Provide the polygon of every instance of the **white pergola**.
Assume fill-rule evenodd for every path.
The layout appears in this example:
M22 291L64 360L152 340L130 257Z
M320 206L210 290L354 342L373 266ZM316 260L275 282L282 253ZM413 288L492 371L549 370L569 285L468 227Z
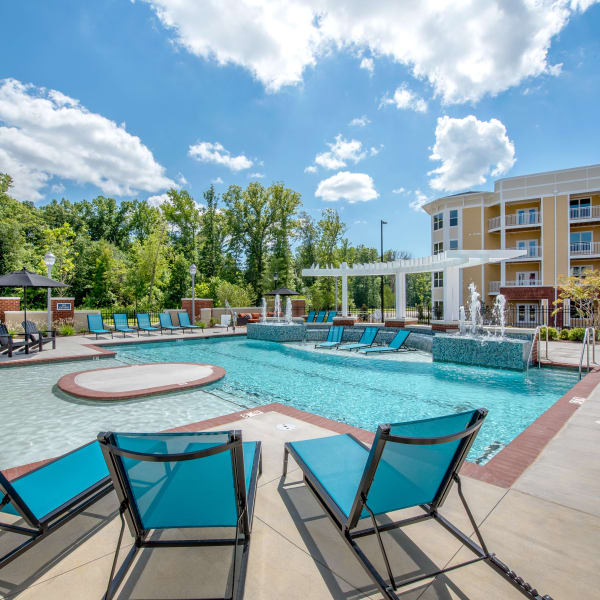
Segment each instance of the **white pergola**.
M310 268L302 269L302 276L331 277L342 277L342 316L348 316L348 277L363 276L395 276L395 302L396 318L401 319L406 318L406 273L443 272L443 318L447 321L457 321L459 317L460 277L460 269L511 260L526 255L527 249L503 249L501 250L451 250L427 257L361 264L350 266L345 263L338 267L314 265Z

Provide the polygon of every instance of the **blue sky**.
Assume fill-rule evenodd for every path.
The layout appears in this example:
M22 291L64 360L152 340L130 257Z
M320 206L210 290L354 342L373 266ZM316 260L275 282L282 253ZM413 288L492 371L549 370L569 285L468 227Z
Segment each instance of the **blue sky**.
M15 178L15 196L40 203L63 196L75 201L103 193L118 198L152 198L157 204L171 184L186 188L198 200L213 180L218 191L256 179L267 185L278 180L301 192L305 210L316 217L324 207L337 207L349 228L351 242L379 246L379 218L387 220L386 246L418 255L429 254L429 221L418 205L427 199L467 189L491 189L495 178L600 162L598 99L600 92L600 5L590 0L544 0L540 3L518 2L421 2L399 8L396 2L381 0L374 9L363 2L295 0L245 1L146 0L42 1L3 3L0 16L4 25L0 43L0 168Z

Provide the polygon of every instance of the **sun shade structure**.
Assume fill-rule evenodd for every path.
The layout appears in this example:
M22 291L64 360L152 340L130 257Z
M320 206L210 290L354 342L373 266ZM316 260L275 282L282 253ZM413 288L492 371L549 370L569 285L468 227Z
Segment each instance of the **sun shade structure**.
M261 442L242 442L241 430L218 432L166 433L100 433L98 437L115 489L120 506L121 528L105 599L109 600L113 597L138 551L145 548L232 546L233 552L231 575L227 598L241 598L243 594L244 580L248 555L257 483L261 470ZM202 528L207 534L198 540L183 536L178 539L158 539L150 533L183 528ZM126 522L135 542L115 577L114 573ZM233 531L233 536L223 537L223 533L211 534L211 528L226 528ZM241 551L241 561L236 560Z
M285 443L283 477L286 473L289 453L303 472L304 482L385 599L399 600L399 589L457 568L484 561L527 597L539 600L552 600L549 596L542 596L488 550L462 491L459 471L487 414L485 408L461 413L417 421L380 425L370 448L349 434ZM394 544L383 540L381 533L427 520L437 522L474 554L475 558L429 573L402 577L393 575L388 555ZM441 515L439 511L454 483L478 543ZM386 573L379 571L358 543L359 538L376 535ZM376 517L409 508L420 508L422 513L397 521L387 518L378 524ZM362 519L369 519L372 526L357 528Z
M301 295L297 292L286 288L279 288L272 291L265 294L265 295L269 296L273 296L277 295L282 296L294 296Z
M438 272L443 271L444 275L443 300L444 320L458 321L459 315L460 279L460 269L514 259L527 254L527 249L504 249L502 250L451 250L427 257L361 264L350 266L345 263L338 267L314 265L301 271L302 276L331 277L342 277L342 316L348 317L348 277L363 276L394 276L396 295L395 302L396 318L401 319L406 318L406 273Z
M27 321L27 288L58 288L69 287L65 283L54 280L23 268L23 269L0 276L0 287L24 288L24 321Z

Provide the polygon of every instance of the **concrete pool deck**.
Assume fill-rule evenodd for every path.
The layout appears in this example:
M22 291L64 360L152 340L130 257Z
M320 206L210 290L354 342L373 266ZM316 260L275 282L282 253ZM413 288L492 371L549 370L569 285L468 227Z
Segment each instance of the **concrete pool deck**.
M463 476L465 492L488 546L520 576L553 599L594 597L600 584L597 558L600 552L600 472L600 390L595 390L529 469L508 489ZM283 444L287 441L331 435L331 422L316 417L293 418L289 410L253 410L186 426L177 430L207 430L242 429L244 440L263 441L263 474L259 483L245 594L247 599L361 599L381 597L301 481L300 473L292 459L286 479L281 478ZM112 493L3 570L0 580L0 593L6 598L33 599L100 598L105 590L119 528L116 497ZM144 549L117 598L161 598L214 596L223 593L231 557L227 549ZM396 573L416 573L464 560L469 555L457 541L435 524L428 521L397 532L383 534ZM403 596L412 599L516 599L525 597L484 564L476 564L427 581ZM441 512L471 535L472 531L454 488ZM382 569L375 540L367 539L363 549ZM123 555L128 551L131 539L126 531ZM339 424L334 428L342 432L346 426Z

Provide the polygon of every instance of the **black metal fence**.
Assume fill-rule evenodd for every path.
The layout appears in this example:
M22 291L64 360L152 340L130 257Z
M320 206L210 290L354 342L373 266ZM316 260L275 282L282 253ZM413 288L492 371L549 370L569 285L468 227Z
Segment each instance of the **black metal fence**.
M380 323L386 320L396 318L396 312L394 308L385 308L384 313L384 318L382 318L381 308L370 308L368 309L350 309L348 312L350 316L357 318L358 322L373 323ZM433 317L432 307L428 305L416 307L406 307L406 317L417 320L419 324L430 324Z
M406 307L406 317L413 319L417 319L418 324L430 324L433 317L433 311L431 306L425 305L414 307ZM439 317L441 320L442 316Z
M136 311L135 309L101 309L100 311L104 324L114 326L114 321L113 314L127 314L128 325L133 326L137 326ZM159 313L164 311L148 311L138 310L139 313L147 312L149 315L151 324L155 325L159 323Z

